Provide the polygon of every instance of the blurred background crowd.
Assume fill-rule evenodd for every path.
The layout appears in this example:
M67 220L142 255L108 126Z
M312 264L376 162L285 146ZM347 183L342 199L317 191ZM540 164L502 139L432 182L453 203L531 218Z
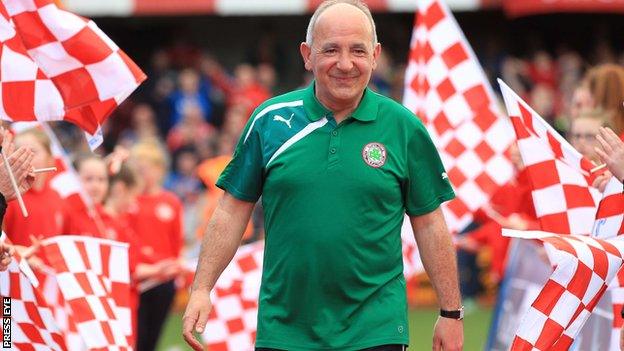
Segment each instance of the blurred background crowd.
M137 197L159 187L172 195L171 206L181 215L182 231L169 234L182 236L181 249L166 255L173 258L177 255L196 256L201 238L221 193L213 184L230 159L239 137L252 111L267 98L309 84L311 78L303 69L297 47L303 39L308 18L305 14L285 16L237 17L200 16L169 17L95 18L98 25L148 74L148 80L125 102L117 109L104 126L104 145L98 151L101 155L138 154L151 161L151 165L136 165L139 186L130 202L146 207L147 199ZM594 161L593 140L600 126L609 125L621 136L624 131L624 47L617 40L623 28L618 16L606 14L559 14L509 19L499 10L489 9L455 14L491 82L500 77L575 146ZM488 222L491 212L481 217L477 212L475 222L458 241L463 294L469 309L472 300L490 305L503 273L507 244L500 236L500 228ZM407 60L414 13L376 14L379 37L383 50L371 83L373 89L401 102L404 86L403 75ZM523 186L521 161L515 160L518 176L510 185L501 189L491 205L511 226L526 230L534 225L534 209L526 204L527 188ZM82 133L69 123L54 123L54 130L67 151L76 156L88 150ZM416 305L432 304L432 294L424 277L410 283L410 302ZM262 209L258 206L244 236L245 243L263 238ZM147 233L153 229L148 222L143 229ZM80 174L84 181L88 175Z

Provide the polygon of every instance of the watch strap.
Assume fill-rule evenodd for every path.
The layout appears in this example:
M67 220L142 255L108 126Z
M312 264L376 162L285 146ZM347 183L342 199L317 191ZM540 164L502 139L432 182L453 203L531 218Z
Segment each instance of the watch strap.
M446 310L440 309L440 316L446 318L461 320L464 318L464 310L463 306L458 310Z

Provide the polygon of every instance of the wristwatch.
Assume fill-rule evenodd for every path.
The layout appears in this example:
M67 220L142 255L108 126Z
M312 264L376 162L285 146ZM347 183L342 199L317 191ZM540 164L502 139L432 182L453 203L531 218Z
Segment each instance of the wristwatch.
M458 320L463 320L464 318L464 306L463 306L458 310L446 310L440 309L440 315L441 317L453 319Z

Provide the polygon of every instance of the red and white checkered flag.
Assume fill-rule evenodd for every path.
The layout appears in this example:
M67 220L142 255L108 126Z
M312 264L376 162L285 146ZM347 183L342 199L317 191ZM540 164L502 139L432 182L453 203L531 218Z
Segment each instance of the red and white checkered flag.
M616 177L612 177L607 184L597 211L596 218L592 232L592 236L599 238L607 238L624 234L624 194L622 191L623 186L621 182L618 181Z
M54 272L50 269L36 270L35 274L39 283L37 289L45 300L50 308L57 324L64 339L68 351L82 351L87 349L85 343L79 333L75 322L71 315L71 311L66 301L63 297L61 292Z
M25 260L14 254L13 258L6 271L0 271L0 297L10 297L11 316L11 328L10 332L11 340L11 345L5 348L17 350L67 350L63 336L46 301L36 288L39 283Z
M473 212L488 202L494 190L510 180L513 174L513 167L505 153L514 140L512 131L508 121L499 110L491 87L476 57L449 9L441 0L420 0L411 42L411 50L405 77L405 86L403 104L421 118L427 127L438 150L457 195L456 199L442 205L450 231L460 231L471 222Z
M408 216L404 216L404 219L401 230L402 247L403 269L403 273L406 279L409 279L416 275L425 271L421 259L417 245L415 240L411 223Z
M612 177L607 184L601 201L599 205L593 230L591 235L598 238L607 239L624 234L624 193L622 193L622 183L618 181L615 177ZM617 278L612 280L609 286L609 290L611 294L611 299L613 314L612 349L619 349L619 335L624 322L621 316L621 312L624 307L624 269L620 269L617 275Z
M94 22L58 8L52 0L7 0L0 3L0 69L2 73L0 80L1 91L0 118L10 121L35 121L66 120L77 124L90 135L89 144L93 149L101 142L101 135L97 135L99 127L116 107L131 94L146 77L131 59L96 26Z
M130 282L127 244L98 238L66 235L49 238L43 242L42 247L47 259L54 270L62 294L70 309L70 316L75 322L78 330L88 349L113 348L119 350L131 350L132 341L131 314L130 309L126 307L130 292Z
M255 341L257 321L258 302L262 270L264 242L259 241L240 247L232 260L218 280L211 294L212 308L202 339L211 351L224 351L253 350ZM188 272L194 272L197 265L197 260L186 262Z
M563 234L574 234L587 235L591 233L601 192L591 186L590 170L594 167L592 163L578 152L528 105L501 80L499 81L504 101L518 140L518 146L532 185L532 195L537 217L542 230Z
M241 280L234 280L229 287L220 286L216 286L211 295L213 306L209 318L206 329L202 336L203 340L211 351L220 351L253 350L256 336L258 301L257 297L246 298L244 292L244 282Z
M624 263L624 236L608 239L598 239L583 235L573 235L559 234L537 231L519 231L503 229L503 235L528 239L539 239L557 249L556 260L557 267L525 315L515 336L511 349L512 351L537 350L568 350L594 308Z

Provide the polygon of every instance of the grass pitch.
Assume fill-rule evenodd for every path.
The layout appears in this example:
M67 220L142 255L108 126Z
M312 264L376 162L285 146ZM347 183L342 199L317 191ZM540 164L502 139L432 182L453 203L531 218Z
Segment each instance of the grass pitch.
M409 312L410 326L410 351L427 351L431 350L431 342L433 326L436 320L438 313L437 309L414 309ZM476 308L467 314L464 323L464 335L465 339L464 350L469 351L483 350L485 345L492 312L490 308ZM157 350L160 351L167 351L186 350L190 349L184 342L181 335L181 324L182 312L172 313L166 323Z

